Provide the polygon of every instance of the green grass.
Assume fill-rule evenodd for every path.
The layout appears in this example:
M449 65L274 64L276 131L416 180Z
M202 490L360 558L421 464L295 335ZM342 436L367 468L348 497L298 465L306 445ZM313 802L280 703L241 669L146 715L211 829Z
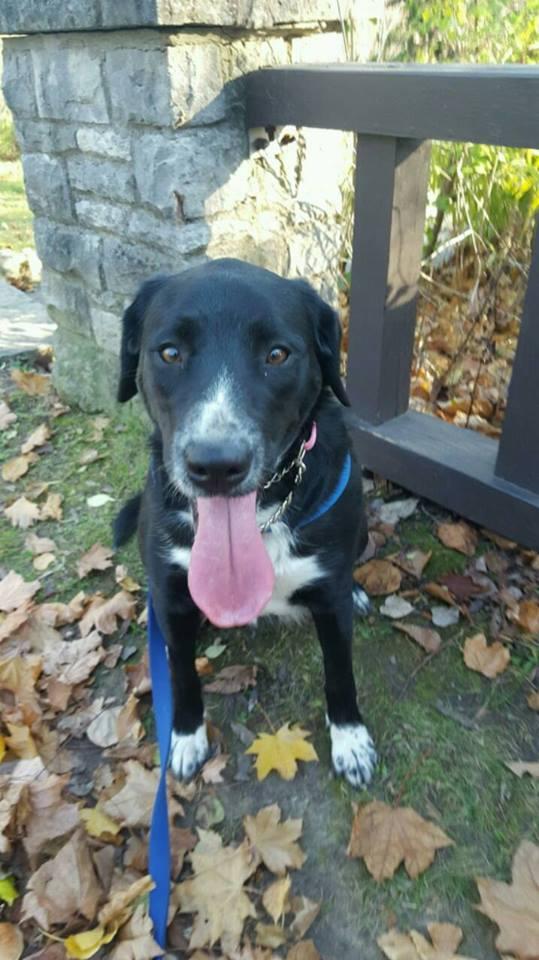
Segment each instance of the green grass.
M16 141L14 127L11 117L4 117L0 119L0 161L11 161L18 160L20 156L20 152Z
M27 203L20 161L0 161L0 248L7 247L17 251L34 246L33 225L33 219Z

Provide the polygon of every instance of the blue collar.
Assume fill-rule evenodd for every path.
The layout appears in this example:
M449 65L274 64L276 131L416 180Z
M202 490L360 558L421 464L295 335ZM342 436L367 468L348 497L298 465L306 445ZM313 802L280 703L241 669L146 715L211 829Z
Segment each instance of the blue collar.
M333 490L311 514L301 519L296 525L296 529L302 528L319 519L329 511L336 503L340 498L347 486L351 475L351 454L347 452L337 483Z

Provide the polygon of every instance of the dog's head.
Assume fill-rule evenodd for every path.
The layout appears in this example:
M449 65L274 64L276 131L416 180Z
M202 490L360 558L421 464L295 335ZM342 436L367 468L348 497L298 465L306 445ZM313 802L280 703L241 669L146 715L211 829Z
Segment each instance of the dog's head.
M308 427L307 420L324 387L329 387L343 404L349 404L339 374L340 325L336 314L305 281L286 280L268 271L243 262L228 259L214 261L171 276L156 276L145 283L124 315L118 400L127 401L139 390L162 437L165 466L173 484L190 499L219 494L238 496L255 491L274 469L300 432Z

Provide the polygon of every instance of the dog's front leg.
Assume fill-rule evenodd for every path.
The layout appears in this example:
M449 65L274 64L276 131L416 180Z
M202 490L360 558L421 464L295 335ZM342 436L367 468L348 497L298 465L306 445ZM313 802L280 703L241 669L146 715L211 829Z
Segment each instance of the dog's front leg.
M352 659L353 611L352 592L345 596L342 590L335 591L331 590L323 591L310 606L323 654L328 718L331 740L332 763L336 773L344 777L355 787L365 787L371 780L377 757L373 741L358 709Z
M195 608L184 610L161 610L155 609L164 632L168 650L173 698L173 727L170 751L170 766L175 776L182 780L191 780L209 756L209 746L205 721L200 679L195 668L196 640L200 624L200 612Z

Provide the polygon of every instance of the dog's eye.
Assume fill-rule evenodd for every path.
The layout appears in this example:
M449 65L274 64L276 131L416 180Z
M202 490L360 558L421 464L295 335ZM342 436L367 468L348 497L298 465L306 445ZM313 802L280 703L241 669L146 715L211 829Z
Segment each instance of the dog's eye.
M182 356L179 350L174 346L169 344L162 347L159 351L160 356L162 360L168 364L181 363L182 359Z
M266 358L266 363L270 365L280 365L285 362L289 355L289 351L285 348L281 346L276 346L271 349Z

